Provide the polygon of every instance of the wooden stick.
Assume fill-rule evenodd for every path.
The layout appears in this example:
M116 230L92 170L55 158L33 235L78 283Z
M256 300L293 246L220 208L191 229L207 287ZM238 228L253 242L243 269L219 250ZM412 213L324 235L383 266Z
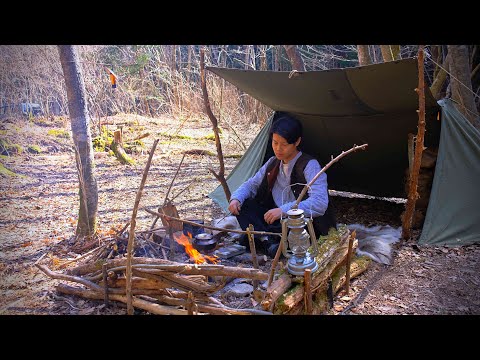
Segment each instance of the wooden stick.
M249 241L250 253L251 253L253 265L255 269L259 269L259 266L255 247L254 236L252 233L253 229L254 229L252 224L249 224L248 228L247 229L247 234ZM258 280L253 280L253 285L254 289L258 288L259 283Z
M282 252L282 248L284 245L282 241L280 241L280 243L274 258L272 262L270 273L268 280L268 286L267 284L268 288L272 283L275 271L277 265Z
M356 230L353 230L349 237L348 249L347 256L346 266L345 283L345 289L346 295L349 295L350 279L350 267L352 255L353 243L356 236Z
M104 301L105 307L108 307L109 303L108 290L108 281L107 272L107 268L106 264L103 264L102 268L102 272L104 285Z
M284 273L270 285L267 288L264 298L261 302L261 305L264 310L272 311L275 303L279 297L287 291L290 287L292 283L292 278L288 273Z
M152 314L165 315L188 315L188 311L173 307L156 304L140 299L136 298L132 298L132 304L133 306L147 311ZM102 292L88 291L90 290L68 286L63 284L59 284L56 288L61 293L79 296L84 298L91 299L101 300L103 296ZM124 295L115 294L111 294L109 299L125 303L127 303L127 297Z
M193 315L193 309L195 305L193 293L192 291L189 291L186 303L186 307L187 309L188 315Z
M352 148L346 151L344 151L335 158L333 159L318 172L307 185L305 185L292 208L297 208L299 203L300 203L307 191L311 186L318 178L321 174L325 172L328 168L343 157L347 155L360 149L364 151L368 144L364 144L359 146L356 145Z
M424 148L425 118L425 95L424 72L424 56L423 45L419 47L418 54L418 86L415 90L418 94L419 99L418 122L418 132L416 138L415 152L412 170L409 179L409 192L406 205L406 209L404 214L402 226L402 238L406 240L410 238L411 227L412 225L412 220L416 202L419 196L417 190L418 179L422 155Z
M223 305L222 306L210 304L197 303L198 311L214 315L272 315L272 313L270 312L254 309L238 309L227 307ZM168 296L154 296L161 302L169 305L182 306L186 306L186 300L172 297Z
M127 311L127 315L133 315L133 308L132 301L133 299L131 289L132 268L131 270L133 252L134 244L134 236L136 224L136 217L140 201L143 191L147 176L153 156L154 152L159 141L160 140L156 138L150 151L149 157L145 167L141 181L140 186L137 192L131 219L130 224L130 229L128 242L127 249L127 257L126 280L127 278L126 287Z
M218 127L218 122L213 113L211 109L206 86L206 79L204 61L204 49L203 46L200 50L200 64L201 86L202 90L205 109L208 116L212 123L212 128L214 132L217 152L217 156L219 160L220 168L218 174L211 168L207 168L221 184L225 194L227 201L230 201L231 193L227 182L224 175L225 169L224 164L224 160Z
M131 268L143 271L147 271L153 274L160 274L168 272L182 275L200 275L212 277L215 276L242 278L247 278L255 280L267 280L268 274L258 269L237 267L211 264L180 264L176 265L160 264L134 264ZM119 266L114 268L109 268L109 271L122 271L127 267L123 266Z
M164 216L168 221L173 220L179 221L195 226L202 227L208 229L220 231L225 232L230 232L242 234L247 234L247 231L231 229L220 228L197 223L166 215L161 214L155 211L145 208L144 209L145 211L153 215L155 215ZM270 235L281 236L281 233L277 233L261 231L251 231L251 234L264 235Z
M313 304L312 298L311 283L311 269L305 269L304 274L304 298L305 308L306 314L312 314Z

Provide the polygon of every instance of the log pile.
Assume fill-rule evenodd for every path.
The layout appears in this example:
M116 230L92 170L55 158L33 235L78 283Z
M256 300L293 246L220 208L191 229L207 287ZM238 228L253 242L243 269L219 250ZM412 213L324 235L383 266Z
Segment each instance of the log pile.
M349 258L347 253L354 254L357 244L354 233L350 233L346 227L342 227L337 231L333 231L327 236L319 238L319 251L316 257L319 269L306 277L290 275L287 270L280 267L275 279L266 290L256 289L253 295L258 304L255 308L238 309L224 305L215 297L215 293L223 289L227 283L236 278L250 279L256 283L266 281L269 277L269 273L250 267L229 266L214 264L198 264L177 262L157 257L132 257L132 306L153 314L172 315L207 314L218 315L233 314L237 315L276 314L325 314L329 309L328 291L338 292L344 287L348 288L349 279L356 277L366 270L370 260L364 257L350 256L350 274L346 271ZM126 277L127 259L119 253L112 259L111 245L99 247L96 252L91 252L91 258L82 264L63 272L53 271L45 265L35 264L39 269L52 278L76 284L76 286L61 283L55 288L58 292L94 300L103 300L106 306L113 301L127 304L126 287ZM136 241L138 247L146 247L141 241ZM115 246L122 237L116 237Z
M243 315L264 314L272 313L255 309L236 309L225 306L211 295L226 285L228 278L244 278L263 281L268 280L268 274L257 269L208 264L187 264L161 259L134 257L132 261L132 282L133 306L151 313L166 315L213 314L219 315L234 314ZM98 260L81 265L62 273L50 270L46 265L36 264L39 269L52 278L83 285L83 287L61 284L57 285L56 290L61 293L83 297L89 299L103 300L107 306L110 301L127 303L126 288L126 275L127 259L123 258Z
M355 238L355 233L350 233L346 227L342 227L337 231L332 230L327 237L320 237L319 251L316 257L319 268L307 277L308 282L306 287L305 277L293 276L284 271L267 289L261 302L262 309L271 311L275 314L323 314L329 309L327 293L330 285L330 290L336 293L352 278L358 276L367 269L370 262L369 258L352 256L349 262L349 240L351 244L351 253L355 252L358 242ZM346 271L348 262L350 266L349 279L347 280Z

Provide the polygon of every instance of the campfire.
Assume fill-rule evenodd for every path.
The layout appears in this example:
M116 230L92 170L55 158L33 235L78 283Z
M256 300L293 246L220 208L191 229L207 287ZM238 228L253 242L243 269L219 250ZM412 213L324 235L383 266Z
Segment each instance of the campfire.
M179 244L184 246L186 252L195 263L196 264L203 264L208 261L213 264L217 264L220 261L218 257L214 255L213 256L201 254L198 250L193 247L192 243L193 243L191 232L187 232L188 236L183 234L179 235L174 234L173 237L175 241Z

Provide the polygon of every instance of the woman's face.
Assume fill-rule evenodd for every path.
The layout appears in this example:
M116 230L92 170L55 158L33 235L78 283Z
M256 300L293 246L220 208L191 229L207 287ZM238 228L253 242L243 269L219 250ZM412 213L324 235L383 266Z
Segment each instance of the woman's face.
M276 157L280 160L283 160L286 164L296 156L298 152L297 147L301 140L300 136L295 143L289 144L287 140L283 137L273 132L272 141L272 147Z

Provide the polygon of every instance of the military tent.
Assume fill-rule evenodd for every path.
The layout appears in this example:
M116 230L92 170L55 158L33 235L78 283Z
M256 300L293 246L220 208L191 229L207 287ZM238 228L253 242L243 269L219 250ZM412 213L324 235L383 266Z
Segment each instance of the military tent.
M206 68L275 111L226 179L232 192L257 171L260 166L273 154L269 132L271 124L278 112L287 112L300 120L304 128L302 150L316 157L322 166L328 163L332 158L355 145L368 144L367 149L346 156L327 170L329 189L351 192L381 197L395 197L406 198L405 187L405 170L409 167L408 152L408 134L417 134L418 111L418 67L416 57L396 61L349 68L318 71L293 72L256 71L210 67ZM434 245L464 245L480 242L480 133L456 109L452 101L447 99L437 102L427 87L425 94L426 128L424 146L438 148L438 155L429 203L419 243ZM220 186L208 195L225 210L229 207L223 190Z

